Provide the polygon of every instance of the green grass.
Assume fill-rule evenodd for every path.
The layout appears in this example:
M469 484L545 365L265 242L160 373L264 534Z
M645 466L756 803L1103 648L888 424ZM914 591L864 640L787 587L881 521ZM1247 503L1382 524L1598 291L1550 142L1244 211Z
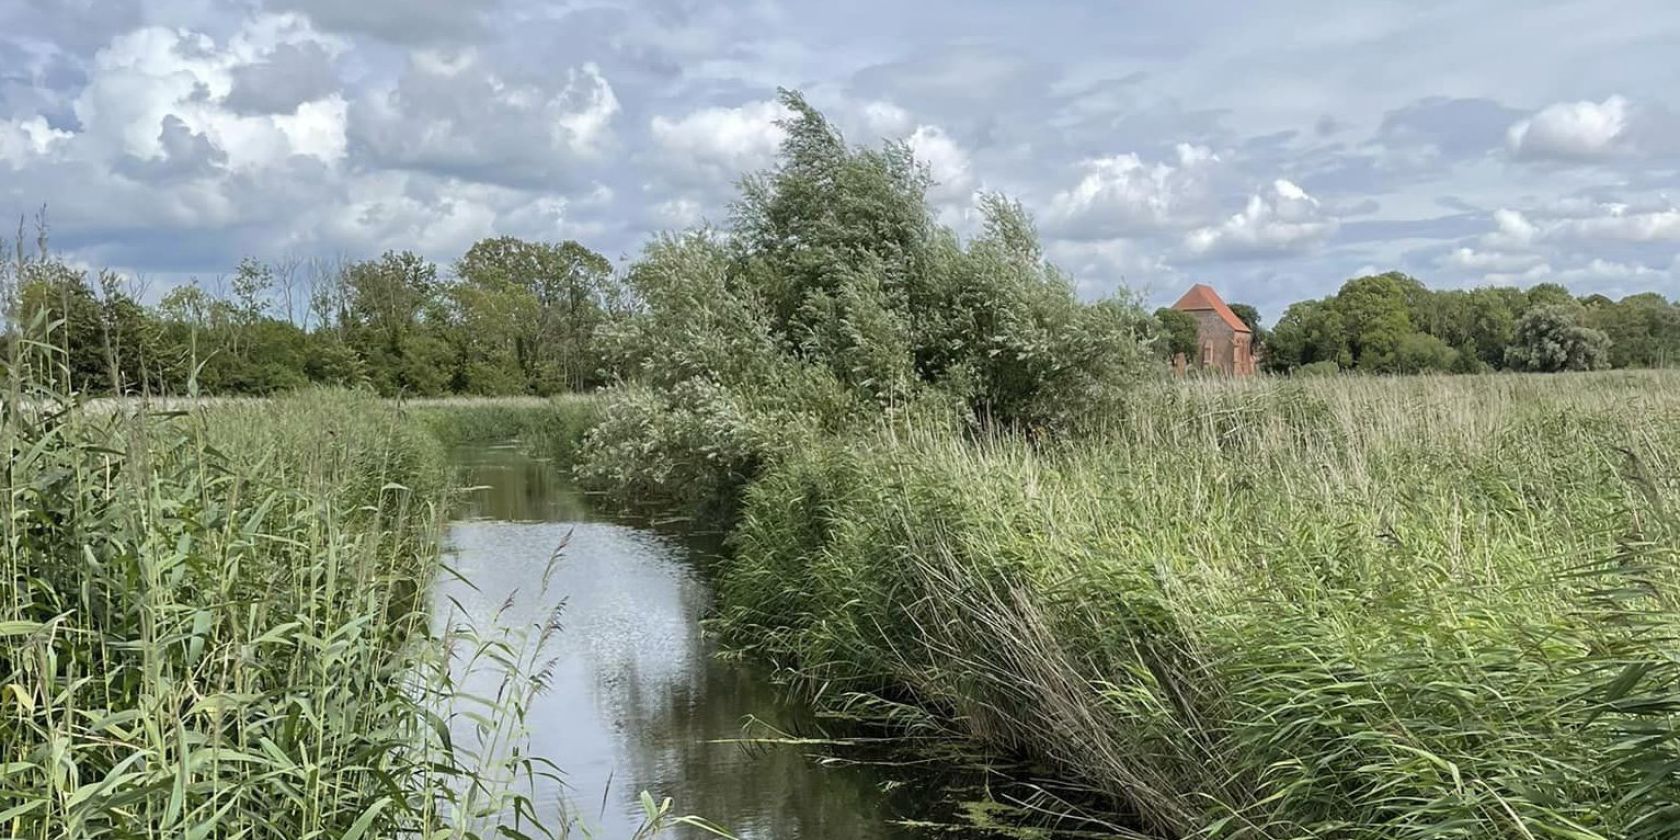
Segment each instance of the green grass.
M471 626L460 614L433 620L428 591L443 568L439 541L451 483L445 445L419 409L345 391L308 391L272 400L130 401L85 405L49 387L32 386L24 368L51 369L52 350L18 342L0 411L0 448L8 457L0 497L0 836L22 838L308 838L565 836L581 826L565 802L536 802L525 795L538 777L559 777L563 768L523 750L526 711L542 684L543 649L556 641L554 619L536 627ZM465 425L445 427L454 434L504 434L508 428L565 436L568 427L538 407L489 433ZM648 798L643 838L676 823L704 825ZM490 696L467 694L463 677L492 674Z
M1098 792L1150 837L1669 837L1680 831L1680 742L1672 729L1680 702L1674 562L1680 533L1680 375L1638 374L1174 383L1144 393L1097 436L1033 448L1014 440L967 444L947 434L897 430L808 450L773 469L751 488L721 587L724 629L741 645L797 672L818 698L859 708L864 697L906 703L995 748L1032 757Z
M605 399L594 393L560 395L548 398L530 397L491 398L446 398L402 401L402 408L414 415L445 447L514 441L533 454L551 460L557 469L570 472L588 431L600 421Z

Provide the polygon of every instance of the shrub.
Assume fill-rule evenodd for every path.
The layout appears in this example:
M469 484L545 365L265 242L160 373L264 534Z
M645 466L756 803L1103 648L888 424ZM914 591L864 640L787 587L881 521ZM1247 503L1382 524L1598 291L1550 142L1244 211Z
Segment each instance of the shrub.
M1506 365L1517 370L1540 372L1595 370L1609 367L1609 338L1603 332L1581 325L1579 308L1572 305L1561 304L1537 307L1519 319L1512 345L1506 349Z

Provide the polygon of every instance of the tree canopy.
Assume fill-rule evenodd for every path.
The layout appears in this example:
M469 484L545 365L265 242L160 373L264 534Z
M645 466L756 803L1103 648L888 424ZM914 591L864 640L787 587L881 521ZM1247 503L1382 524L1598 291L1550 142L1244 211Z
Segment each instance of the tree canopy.
M1498 287L1434 291L1408 275L1391 273L1349 279L1334 296L1291 304L1264 343L1264 361L1269 370L1284 372L1314 364L1379 373L1464 372L1498 369L1542 371L1668 365L1680 360L1680 306L1654 293L1635 294L1618 302L1597 294L1577 300L1561 285L1545 283L1526 290Z

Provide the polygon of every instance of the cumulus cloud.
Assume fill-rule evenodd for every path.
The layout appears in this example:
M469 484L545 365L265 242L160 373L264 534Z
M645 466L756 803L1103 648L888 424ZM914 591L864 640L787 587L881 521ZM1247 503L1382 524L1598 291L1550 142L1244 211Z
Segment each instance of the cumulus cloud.
M1498 251L1481 250L1467 246L1461 246L1447 253L1438 263L1441 267L1469 272L1515 272L1530 269L1542 262L1543 258L1539 254L1527 253L1510 253Z
M944 0L899 19L894 39L860 39L838 16L772 2L458 0L0 1L0 210L51 204L57 242L153 271L221 271L242 253L271 254L279 247L361 255L407 246L442 258L476 234L575 236L608 253L633 253L647 233L720 216L739 174L770 164L782 138L775 85L796 85L854 142L905 141L931 171L937 218L968 231L976 215L968 199L980 185L1016 195L1043 223L1046 250L1095 295L1120 278L1177 292L1189 267L1263 307L1327 290L1363 268L1413 270L1420 276L1546 276L1587 283L1629 266L1628 286L1673 284L1680 127L1648 71L1680 23L1652 17L1631 37L1623 16L1536 18L1530 53L1491 51L1410 26L1361 42L1384 46L1345 55L1273 50L1277 27L1298 28L1305 13L1277 12L1261 30L1235 12L1168 20L1143 5L1122 13L1153 36L1116 52L1073 7L1007 7L973 15ZM1450 98L1434 97L1417 75L1392 74L1394 53L1463 70ZM1570 58L1569 95L1539 65ZM1063 44L1055 55L1010 51L1022 39ZM1492 20L1486 9L1453 13L1459 24ZM1512 159L1544 163L1546 180L1537 181ZM950 14L966 14L965 38L950 36ZM902 11L866 1L862 14ZM1153 152L1163 137L1186 144Z
M72 136L71 132L55 129L50 126L44 117L37 115L27 119L0 121L0 161L10 162L14 168L20 167L32 158L49 154L54 147Z
M567 184L577 181L576 161L599 155L610 142L612 124L620 108L612 86L593 63L568 70L559 88L507 78L473 52L418 53L393 88L367 96L352 113L352 136L378 164L503 183Z
M162 160L172 155L166 143L179 132L168 127L170 118L222 151L230 169L249 170L272 166L295 154L330 160L342 153L343 108L327 99L315 100L317 107L303 111L309 103L298 103L290 114L242 114L226 105L238 70L271 57L276 50L314 37L291 22L259 17L224 43L193 31L148 27L118 37L95 55L87 84L74 100L74 112L82 127L68 143L77 153L98 159Z
M1279 178L1271 186L1270 190L1250 196L1244 209L1218 225L1199 228L1186 235L1183 245L1191 255L1241 257L1283 253L1305 250L1319 245L1337 229L1337 221L1324 215L1317 200L1291 181Z
M1572 203L1560 203L1549 217L1531 219L1529 214L1506 207L1497 211L1491 216L1496 228L1480 238L1490 248L1519 249L1554 241L1650 243L1680 242L1680 209L1671 206L1634 209L1623 203L1597 203L1586 209Z
M1507 133L1507 141L1512 151L1519 156L1542 158L1600 158L1628 151L1628 142L1631 125L1631 109L1628 100L1618 95L1612 95L1601 102L1585 101L1555 103L1544 108L1530 117L1512 124Z
M900 137L911 131L913 119L907 110L891 102L879 100L874 100L863 104L858 110L858 116L863 130L877 137Z
M1176 165L1165 163L1146 164L1134 153L1088 160L1084 165L1085 173L1077 184L1052 196L1047 217L1051 228L1059 235L1076 239L1095 239L1151 232L1182 225L1207 205L1207 169L1220 159L1209 149L1188 144L1178 144Z
M1522 248L1532 245L1540 233L1539 227L1529 220L1524 213L1508 208L1502 208L1495 211L1492 216L1496 229L1483 237L1483 243L1492 248Z
M923 125L916 128L906 141L917 160L928 167L928 172L935 183L931 194L937 199L966 199L972 194L974 180L968 153L939 127Z
M131 177L166 181L211 175L226 165L227 154L202 133L193 131L179 118L172 114L163 118L159 139L160 155L149 158L126 156L118 162L117 169Z
M703 178L731 181L743 173L763 168L771 163L786 134L778 123L789 114L778 101L766 100L730 107L714 107L699 109L677 118L655 115L650 122L651 137L665 154L665 162L672 167Z
M338 90L338 79L332 64L334 55L322 42L311 42L281 44L260 60L230 68L231 87L224 101L225 105L236 112L247 114L267 114L290 113L305 103L326 98Z
M1583 240L1615 240L1629 242L1680 242L1680 209L1672 208L1639 212L1629 210L1624 204L1605 205L1603 215L1564 221L1554 227L1553 234Z

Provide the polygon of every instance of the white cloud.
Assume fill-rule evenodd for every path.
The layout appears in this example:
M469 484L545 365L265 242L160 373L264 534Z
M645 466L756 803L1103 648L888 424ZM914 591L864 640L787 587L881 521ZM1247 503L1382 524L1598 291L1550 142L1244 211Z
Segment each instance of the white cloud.
M598 155L610 134L611 123L621 108L612 87L602 75L597 65L587 62L582 68L568 71L568 82L558 98L564 105L556 121L571 149L581 155Z
M1555 235L1584 240L1609 240L1631 242L1680 242L1680 209L1673 208L1643 212L1629 212L1625 205L1604 205L1604 214L1593 217L1567 220L1559 223L1554 229Z
M1520 156L1570 158L1600 158L1625 151L1631 120L1629 101L1618 95L1613 95L1601 102L1584 101L1555 103L1512 125L1507 132L1507 141L1512 151Z
M786 133L777 122L789 114L779 102L766 100L733 107L704 108L675 119L659 115L652 117L650 128L653 139L677 167L730 181L746 172L770 166Z
M8 161L19 168L32 157L49 155L55 147L72 136L71 132L51 128L44 117L37 115L25 120L0 121L0 161Z
M1493 214L1496 230L1482 237L1483 244L1491 248L1523 248L1532 244L1539 235L1540 229L1520 211L1502 207Z
M1492 284L1526 286L1546 282L1562 284L1581 294L1596 292L1615 298L1663 287L1675 279L1675 267L1664 270L1637 263L1612 260L1595 257L1585 263L1565 268L1556 268L1549 262L1543 262L1522 271L1490 273L1481 279Z
M1521 250L1535 247L1542 243L1560 241L1649 243L1680 242L1680 208L1634 210L1622 203L1600 203L1584 206L1576 202L1557 202L1550 210L1550 215L1535 220L1521 211L1503 208L1492 214L1496 229L1480 237L1481 244L1490 249Z
M1543 260L1538 254L1479 250L1471 247L1459 247L1445 255L1438 264L1445 268L1474 272L1514 272L1530 269Z
M1242 256L1299 251L1318 246L1338 228L1336 220L1323 216L1318 201L1291 181L1279 179L1272 184L1270 192L1251 195L1243 210L1216 226L1198 228L1185 236L1184 245L1190 254L1198 256L1218 255Z
M879 137L900 137L910 131L914 121L907 110L891 102L876 100L864 104L860 109L859 119L865 131Z
M694 227L702 221L703 211L701 204L692 198L686 197L678 197L660 203L655 206L653 215L656 221L666 228L679 229L686 229Z
M1151 282L1175 289L1182 284L1182 275L1164 260L1158 250L1143 243L1123 239L1091 241L1056 240L1047 244L1047 257L1077 280L1077 290L1083 297L1092 298L1113 292L1118 288L1141 290L1142 285Z
M1063 235L1075 238L1098 238L1154 231L1186 224L1206 206L1206 172L1220 158L1207 148L1180 143L1176 149L1178 166L1162 163L1146 164L1134 153L1089 160L1084 165L1085 173L1076 186L1053 195L1047 211L1051 226Z
M594 64L568 70L558 90L541 81L509 78L473 50L455 52L423 51L414 54L405 72L391 89L369 93L350 110L352 135L377 163L506 184L570 184L578 179L577 162L601 157L613 143L612 124L620 108L614 89Z
M254 18L223 44L201 33L150 26L118 37L95 55L88 83L73 104L82 129L72 141L82 155L100 160L128 156L143 160L164 160L169 154L162 131L172 117L193 134L202 135L215 152L226 155L226 165L235 171L271 167L294 155L308 155L331 163L344 155L345 105L336 92L297 105L291 114L243 114L226 106L238 70L264 62L278 47L303 43L331 46L290 16Z
M926 165L935 184L932 190L933 197L948 199L966 199L971 195L974 183L970 162L967 152L939 127L923 125L917 128L906 140L917 160Z

